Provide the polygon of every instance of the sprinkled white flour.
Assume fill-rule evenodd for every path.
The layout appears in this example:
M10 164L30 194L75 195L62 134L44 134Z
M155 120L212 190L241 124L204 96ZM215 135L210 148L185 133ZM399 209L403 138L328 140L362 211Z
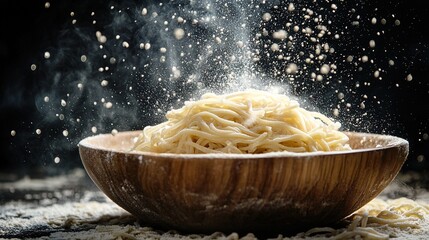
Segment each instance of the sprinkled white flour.
M10 201L0 205L0 237L20 239L80 239L84 240L113 239L259 239L258 235L251 233L245 234L216 232L211 234L199 234L183 233L172 230L168 231L162 231L144 224L110 200L92 185L93 189L87 190L89 181L81 168L68 174L40 179L25 178L15 182L0 184L0 191L9 191L26 193L24 199ZM376 199L365 207L369 209L372 205L381 206L381 204L388 209L399 201L409 201L413 204L420 204L421 208L417 212L421 218L410 218L403 224L414 223L413 227L407 227L389 226L380 224L368 223L371 228L379 233L395 239L426 239L429 234L429 193L426 189L408 187L404 182L419 179L418 175L409 174L398 176ZM321 234L316 234L308 232L303 232L290 236L275 234L269 237L273 239L337 239L327 233ZM347 225L350 229L350 219L335 228L329 228L337 234L347 233ZM73 189L73 185L81 190ZM418 199L413 202L410 198Z

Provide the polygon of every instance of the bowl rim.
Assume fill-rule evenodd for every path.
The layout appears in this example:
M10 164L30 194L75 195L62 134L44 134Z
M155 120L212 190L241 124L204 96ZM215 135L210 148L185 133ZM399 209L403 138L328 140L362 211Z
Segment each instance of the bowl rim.
M390 139L390 143L384 146L369 148L335 151L327 151L305 152L300 153L283 151L281 152L274 152L255 154L222 153L210 153L188 154L164 153L159 153L138 151L129 149L130 151L108 148L90 143L94 138L113 137L123 135L135 134L136 136L143 131L139 130L130 131L121 131L115 134L107 133L102 133L86 137L79 141L78 146L79 149L84 148L102 151L111 153L153 157L168 157L188 159L200 159L204 158L211 159L224 159L228 158L233 159L254 159L277 158L285 157L302 158L306 158L318 156L324 156L345 155L368 152L381 151L398 147L409 147L409 142L405 139L397 136L385 134L372 133L358 132L344 131L342 133L358 135L362 137L380 137Z

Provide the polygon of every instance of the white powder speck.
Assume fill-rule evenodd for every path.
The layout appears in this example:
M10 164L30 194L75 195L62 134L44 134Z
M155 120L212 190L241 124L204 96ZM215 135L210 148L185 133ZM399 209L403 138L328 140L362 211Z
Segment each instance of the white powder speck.
M36 129L36 131L35 131L37 135L40 135L41 133L41 129Z
M262 15L262 19L266 22L270 20L271 18L271 14L269 13L265 13Z
M295 10L295 7L293 3L289 3L288 7L288 11L290 11L290 12Z
M87 56L86 55L82 55L80 58L80 59L82 62L86 62L87 60Z
M413 80L413 76L410 74L409 73L406 77L407 82L408 81L412 81Z
M369 46L372 48L376 47L375 46L375 41L374 40L370 40L369 42Z
M340 100L344 98L344 93L341 92L337 94L338 99L340 99Z
M62 135L63 133L63 136L67 137L69 133L68 130L63 130Z
M151 48L151 44L149 43L145 43L145 48L144 46L145 50L149 50Z
M244 46L244 45L243 41L237 41L237 43L236 43L239 48L243 48Z
M163 47L159 49L161 50L159 51L162 53L164 53L168 50L164 47Z
M44 58L47 59L49 59L51 55L50 56L50 52L45 52L44 54Z
M112 108L113 104L111 102L107 102L105 105L105 107L109 109Z
M288 64L288 65L286 69L286 73L289 74L296 74L298 71L298 67L295 63L292 63Z
M44 98L44 102L49 102L49 100L50 100L48 96L45 96Z
M215 37L215 42L218 44L222 43L222 41L220 37Z
M16 136L16 131L15 130L11 130L10 134L11 134L12 137Z
M83 88L83 84L82 83L78 83L77 86L79 90L82 90Z
M61 106L65 107L67 104L67 102L63 99L61 99Z
M147 15L148 11L147 8L143 8L141 13L143 16Z
M117 129L113 129L111 132L111 134L115 136L117 133L118 135L118 130Z
M331 9L335 10L339 9L338 8L336 4L331 4Z
M327 64L323 64L320 69L320 73L326 75L330 72L330 66Z
M394 66L395 63L394 60L389 60L388 62L390 66Z
M365 63L366 62L368 61L368 56L362 56L361 61Z
M371 20L372 25L373 24L376 24L377 22L377 20L374 16Z
M278 51L280 49L278 44L277 43L273 43L270 48L272 51Z
M379 77L380 73L377 69L374 73L374 77L377 78Z
M283 40L287 38L287 32L284 30L279 30L275 32L272 35L273 38L276 39Z
M55 157L54 160L54 162L58 164L60 162L60 158L59 157Z
M108 81L106 80L102 80L100 83L100 85L104 87L108 85Z
M182 39L185 35L185 31L181 28L176 28L174 31L174 35L177 40L178 40Z
M49 8L50 6L50 2L46 2L44 6L45 8Z
M37 67L35 64L31 64L30 69L33 71L35 71Z
M400 24L400 20L396 19L398 20L395 20L394 24L397 26L401 25Z
M184 21L185 20L181 17L178 17L177 20L178 23L183 23Z
M94 125L91 129L92 132L95 133L97 132L97 129Z
M387 20L383 18L382 20L381 18L381 24L385 25L387 22Z
M123 48L124 47L125 48L129 48L129 43L125 41L122 43Z

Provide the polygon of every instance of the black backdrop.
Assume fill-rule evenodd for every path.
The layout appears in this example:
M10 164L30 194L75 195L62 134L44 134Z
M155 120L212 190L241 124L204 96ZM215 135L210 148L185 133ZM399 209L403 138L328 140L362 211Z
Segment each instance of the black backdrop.
M69 160L59 165L51 164L54 156L45 154L48 150L45 145L25 140L20 133L29 132L34 133L38 119L33 117L37 114L35 99L38 92L38 82L43 81L42 76L30 71L30 66L35 62L39 61L45 50L54 44L65 23L70 21L69 13L73 11L78 12L82 10L92 9L96 12L105 1L51 1L48 12L45 6L46 1L4 1L1 8L0 21L0 119L1 123L0 134L1 147L0 162L0 172L4 173L29 174L44 174L81 166L78 154L77 148L64 149L62 155ZM409 70L413 76L413 80L405 86L394 92L398 100L396 108L402 127L390 127L389 133L407 138L410 142L411 149L409 158L403 169L420 171L429 168L429 142L427 135L429 131L429 15L429 9L423 1L415 0L400 0L398 1L377 1L373 3L367 1L368 8L373 9L377 6L381 11L397 13L405 30L397 39L405 47L404 54L410 56L411 61ZM16 130L17 136L11 137L10 130ZM51 141L50 145L56 145L55 141ZM381 118L386 113L380 112Z

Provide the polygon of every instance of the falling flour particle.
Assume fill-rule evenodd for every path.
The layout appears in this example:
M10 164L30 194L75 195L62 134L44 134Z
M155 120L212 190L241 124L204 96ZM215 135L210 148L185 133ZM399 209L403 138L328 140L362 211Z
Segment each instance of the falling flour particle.
M45 8L49 8L50 6L50 2L46 2L44 6Z
M77 86L79 90L82 90L83 88L83 84L82 83L78 83Z
M365 63L366 62L368 61L368 56L362 56L361 61Z
M390 66L394 66L395 62L393 60L389 60L388 62Z
M62 135L63 133L63 136L67 137L69 133L68 130L63 130Z
M320 69L320 73L326 75L330 72L330 66L327 64L323 64Z
M299 26L294 26L293 29L294 32L298 32L299 30Z
M244 46L244 45L243 41L239 41L238 40L237 45L239 48L243 48Z
M293 3L289 3L288 7L288 11L290 11L290 12L295 10L295 7Z
M129 43L125 41L122 43L123 48L124 47L125 48L129 48Z
M87 60L87 56L86 55L82 55L80 58L81 62L86 62Z
M96 33L97 41L102 44L106 42L107 41L107 37L100 32L101 31L96 31Z
M340 100L344 98L344 93L340 92L341 93L338 93L337 97L339 98L337 99L341 99Z
M105 107L109 109L112 108L113 104L111 102L107 102L105 105Z
M274 52L279 50L280 48L278 44L277 43L273 43L270 48L273 52L274 50Z
M148 11L147 8L143 8L141 13L143 16L147 15Z
M34 64L33 63L30 67L31 70L34 71L36 70L37 66Z
M46 102L46 103L50 101L48 100L50 100L48 96L45 96L44 98L44 102Z
M385 25L387 22L387 20L383 18L382 20L381 18L381 24Z
M338 117L339 115L339 109L335 108L333 111L333 115Z
M159 51L162 53L164 53L168 50L164 47L163 47L159 49L161 50Z
M372 25L373 24L376 24L377 22L377 20L374 16L371 20Z
M370 40L369 42L369 46L372 48L376 47L375 46L375 41L374 40Z
M16 131L15 130L11 130L11 132L10 133L13 138L16 134Z
M44 58L47 59L51 58L50 57L50 52L45 52L44 54Z
M184 21L185 20L181 17L178 17L177 20L178 23L183 23Z
M377 78L379 77L380 73L377 69L374 73L374 77Z
M97 129L94 125L91 129L92 132L95 133L97 132Z
M39 135L41 134L41 129L36 129L36 134Z
M276 39L283 40L287 38L287 32L284 30L281 30L274 32L272 35L273 38Z
M108 85L108 81L106 80L102 80L100 84L100 85L104 87Z
M400 24L400 20L395 20L394 24L397 26L401 25Z
M217 44L221 44L222 42L221 38L217 37L215 37L215 41Z
M149 50L151 48L151 44L149 43L145 43L145 48L144 46L145 50Z
M177 40L179 40L183 38L185 34L185 31L181 28L176 28L174 31L174 35Z
M298 70L298 66L294 63L290 63L290 65L289 63L286 69L286 73L289 74L296 74Z
M61 106L65 107L67 104L65 100L63 99L61 99Z
M407 81L412 81L413 80L413 76L410 74L408 74L406 78Z
M262 19L266 22L268 22L271 18L271 14L269 13L265 13L262 15Z
M59 157L55 157L54 160L55 163L59 163L60 162L60 158Z
M114 137L116 134L118 134L118 130L114 129L111 131L111 133Z

